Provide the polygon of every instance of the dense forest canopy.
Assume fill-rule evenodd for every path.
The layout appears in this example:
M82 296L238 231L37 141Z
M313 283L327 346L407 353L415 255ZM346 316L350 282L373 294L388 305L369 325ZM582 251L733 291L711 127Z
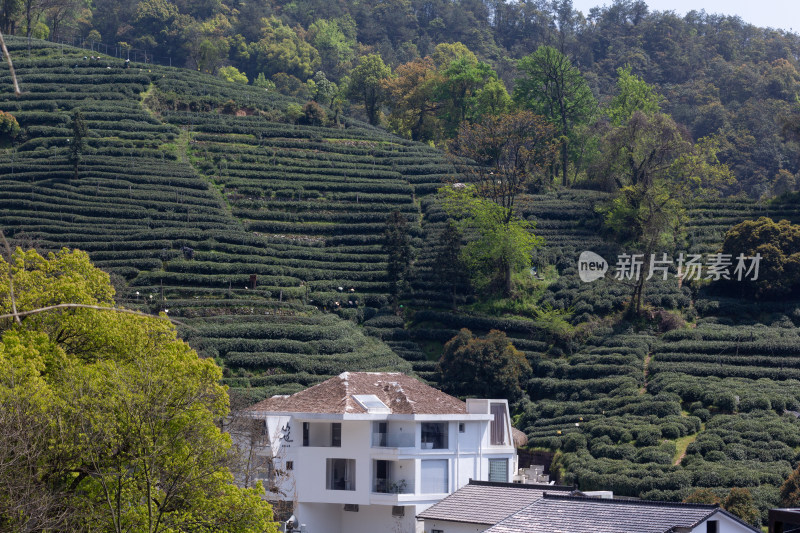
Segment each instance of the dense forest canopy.
M454 136L459 120L477 118L470 108L504 110L508 94L518 90L527 64L517 62L545 45L554 48L571 63L602 108L616 95L618 68L628 68L662 95L661 108L695 139L718 134L720 160L731 168L738 181L725 191L758 197L778 195L798 189L796 100L800 83L797 62L800 52L800 35L756 27L734 17L692 11L682 17L673 12L651 11L643 0L618 0L585 13L574 10L571 0L488 1L468 0L452 1L386 0L371 2L304 0L292 1L145 0L134 2L67 0L10 0L0 3L0 31L74 42L102 43L103 51L123 56L126 50L145 50L153 57L235 80L252 82L328 106L337 113L351 105L373 123L383 122L396 133L418 140L440 141ZM564 143L560 171L566 184L568 164L578 175L583 169L574 152L586 152L583 143ZM592 132L572 130L590 127L579 120L564 124L570 139L591 137Z

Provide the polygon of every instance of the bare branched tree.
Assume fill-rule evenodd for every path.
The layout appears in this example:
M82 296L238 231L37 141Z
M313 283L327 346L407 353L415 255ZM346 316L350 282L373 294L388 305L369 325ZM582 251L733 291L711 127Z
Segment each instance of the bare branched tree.
M241 409L233 409L223 429L231 435L235 454L229 467L239 485L246 488L254 487L260 480L264 487L267 498L272 505L276 520L286 520L293 512L296 505L296 485L293 471L288 469L285 447L278 444L284 439L284 428L278 427L270 434L265 420L251 415L248 411Z

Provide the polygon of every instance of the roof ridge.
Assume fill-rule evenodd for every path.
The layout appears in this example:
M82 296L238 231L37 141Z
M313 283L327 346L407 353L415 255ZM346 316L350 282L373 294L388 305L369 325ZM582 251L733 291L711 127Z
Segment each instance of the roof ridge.
M479 480L475 480L470 478L467 485L484 486L519 489L527 489L540 490L545 489L569 491L575 490L574 486L542 484L528 484L524 483L502 482Z
M727 516L733 520L749 528L753 531L759 531L750 524L722 507L718 507L718 508L714 510L705 517L697 522L691 526L692 528L696 527L705 520L717 512L720 512Z
M624 499L614 499L600 498L582 495L572 494L561 494L544 492L543 499L560 500L589 501L600 503L611 504L638 505L649 506L672 507L679 507L700 509L715 510L720 509L719 504L708 504L662 501L658 500Z

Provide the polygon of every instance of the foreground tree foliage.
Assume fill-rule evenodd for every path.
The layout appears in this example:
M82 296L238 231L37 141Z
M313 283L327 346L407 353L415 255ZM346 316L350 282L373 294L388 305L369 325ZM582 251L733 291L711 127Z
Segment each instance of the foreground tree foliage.
M218 384L222 372L210 359L202 359L178 337L170 322L107 309L67 308L2 319L0 351L0 430L5 442L0 448L0 529L4 531L133 531L164 532L197 531L276 532L270 506L261 499L262 488L237 489L228 468L231 441L214 423L228 415L227 391ZM0 259L0 313L11 314L14 306L19 314L64 302L104 307L115 305L108 275L93 267L84 252L64 250L45 258L33 251L13 253L10 264Z
M448 384L449 391L453 394L489 398L506 398L512 401L522 398L523 392L521 386L531 374L532 370L524 354L515 348L504 332L492 329L485 337L476 337L469 329L463 328L445 345L443 354L439 362L439 367L444 383Z

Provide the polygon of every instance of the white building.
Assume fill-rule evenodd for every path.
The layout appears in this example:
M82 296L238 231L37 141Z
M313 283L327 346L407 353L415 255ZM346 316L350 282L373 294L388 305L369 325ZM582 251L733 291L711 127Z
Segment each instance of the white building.
M507 400L470 399L465 403L401 373L344 373L291 396L274 396L249 408L250 416L264 421L277 467L289 474L284 482L285 499L295 502L295 516L308 533L330 533L423 532L415 516L473 479L506 482L511 480L517 468Z

